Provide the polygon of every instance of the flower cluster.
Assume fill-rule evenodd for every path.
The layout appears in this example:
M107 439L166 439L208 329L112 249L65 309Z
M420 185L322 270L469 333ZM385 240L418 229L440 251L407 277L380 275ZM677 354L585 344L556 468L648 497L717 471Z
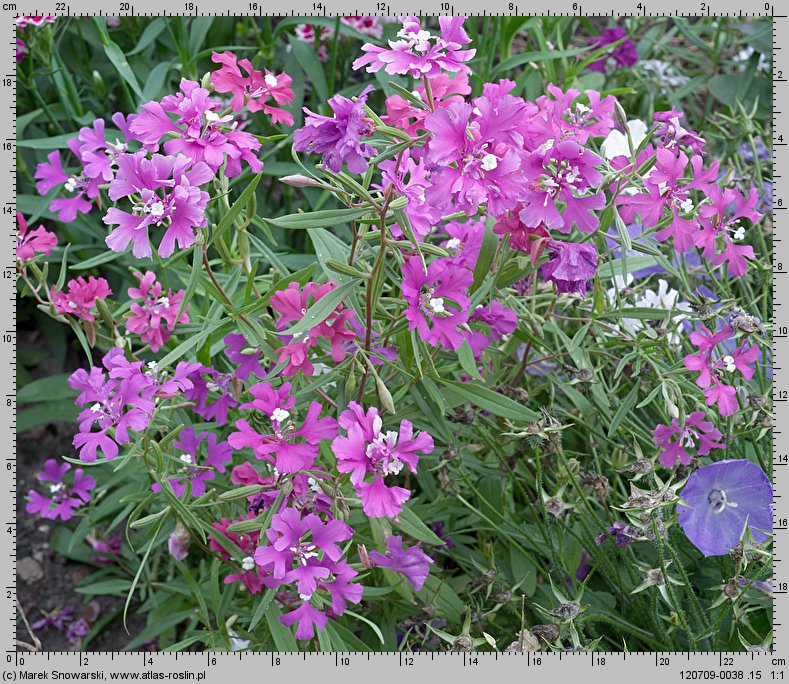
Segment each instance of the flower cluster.
M695 354L685 355L684 364L687 369L699 373L695 384L703 390L707 406L717 405L720 415L729 416L736 412L739 406L737 401L735 387L730 384L730 378L738 373L747 381L753 377L755 370L753 365L759 354L758 346L744 343L729 353L722 354L717 350L732 338L733 330L727 326L714 334L703 325L699 325L700 331L691 332L690 341L699 351Z
M177 323L189 323L189 318L187 314L188 304L181 306L186 291L182 290L174 294L169 288L166 295L162 295L162 286L157 280L154 272L148 271L144 274L135 271L134 275L140 282L139 287L128 288L128 296L133 300L143 300L132 302L126 325L127 330L140 336L142 342L150 345L151 351L156 352L168 341Z
M695 449L698 456L706 456L714 449L725 449L725 443L718 441L722 436L721 432L715 428L713 422L705 420L705 413L700 411L689 414L681 427L677 419L673 419L671 426L659 425L653 430L654 445L662 450L658 459L663 466L669 468L674 466L678 461L683 465L689 465L691 461L691 455L687 449Z
M91 500L90 492L96 487L95 479L85 473L80 467L75 470L72 483L66 483L63 478L71 469L71 465L67 463L59 463L54 459L49 459L45 462L43 470L36 474L36 479L47 487L49 496L45 496L34 490L28 492L27 512L33 514L37 513L44 518L54 520L59 519L66 521L72 518L75 510Z

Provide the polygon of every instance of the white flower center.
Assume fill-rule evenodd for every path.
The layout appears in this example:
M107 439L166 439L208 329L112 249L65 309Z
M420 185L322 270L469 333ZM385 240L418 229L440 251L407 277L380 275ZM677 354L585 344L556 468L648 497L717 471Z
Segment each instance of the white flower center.
M264 78L265 81L268 86L272 87L276 87L278 83L277 80L276 76L272 74L266 74Z
M729 355L725 355L722 360L725 365L726 370L729 372L733 372L736 370L736 366L733 357Z
M431 298L428 303L430 307L434 313L443 313L447 311L444 306L444 302L443 298L438 298Z
M250 571L254 569L256 565L255 561L252 557L248 556L243 558L241 567L245 571Z
M147 208L148 213L156 217L161 217L164 213L164 205L160 200L149 205Z
M461 244L461 242L459 238L452 238L447 242L446 247L449 250L455 250L459 248Z
M215 112L211 111L207 111L206 113L205 111L205 118L207 122L213 123L218 122L220 118Z
M490 171L496 169L498 165L498 159L495 155L491 154L486 154L481 160L481 168L485 171Z
M193 463L193 459L192 455L188 454L181 454L179 458L180 458L181 462L186 463L184 464L190 465Z
M270 416L270 419L279 423L282 423L289 418L289 412L279 407L274 410Z

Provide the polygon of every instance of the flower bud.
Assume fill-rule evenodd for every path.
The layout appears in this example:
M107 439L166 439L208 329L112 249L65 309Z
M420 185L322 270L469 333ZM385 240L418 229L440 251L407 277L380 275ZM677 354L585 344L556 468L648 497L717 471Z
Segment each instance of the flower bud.
M287 185L298 188L313 187L323 187L323 184L316 180L300 174L295 174L282 177L278 180Z

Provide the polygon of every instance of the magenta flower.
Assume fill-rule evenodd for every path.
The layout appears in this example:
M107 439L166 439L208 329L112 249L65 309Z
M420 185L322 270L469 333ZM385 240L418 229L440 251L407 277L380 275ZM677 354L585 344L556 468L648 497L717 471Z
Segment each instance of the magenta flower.
M33 16L27 15L15 17L15 22L18 29L22 30L30 26L38 28L48 23L54 23L57 17L50 15Z
M68 380L69 387L81 392L74 403L80 407L91 404L78 415L79 432L73 438L73 445L80 450L80 459L86 462L96 461L98 448L102 450L108 461L117 457L119 446L131 442L130 431L141 432L149 425L155 406L153 399L160 388L155 378L142 372L142 362L129 362L125 360L122 350L116 347L109 351L102 360L106 371L94 366L89 372L81 368L73 373ZM92 432L96 424L100 431ZM114 435L107 434L110 429L114 430Z
M178 441L174 441L174 447L182 452L179 457L182 465L176 475L168 479L170 485L176 496L180 498L186 490L188 482L191 486L191 495L196 498L206 493L206 482L215 478L216 472L225 473L226 465L232 458L232 451L230 445L224 441L218 441L215 433L203 432L198 436L192 428L186 428L179 433ZM206 445L206 457L202 459L202 463L198 463L198 452L203 441ZM156 492L161 492L160 483L154 483L150 488Z
M728 326L714 334L701 324L701 332L692 332L689 339L698 349L698 353L685 355L684 364L687 369L699 373L695 384L705 390L706 405L711 406L717 404L720 415L725 416L731 415L739 409L735 388L727 383L728 375L738 372L748 381L753 377L755 370L751 364L756 361L759 351L755 344L746 348L744 343L732 353L716 357L715 352L717 346L732 337L733 331Z
M482 245L485 229L484 222L471 220L462 223L454 220L445 224L441 229L448 234L448 239L441 242L440 246L449 251L454 262L473 271L476 265Z
M387 160L378 165L382 173L382 188L391 184L398 193L407 198L408 202L403 210L413 231L414 236L417 242L421 242L441 220L442 210L427 200L426 193L431 184L428 175L427 163L423 158L417 162L407 149L398 160ZM395 223L390 228L395 237L400 238L405 236L403 229L399 224Z
M520 196L522 207L519 213L520 220L525 227L543 226L551 230L555 229L570 234L574 222L580 231L593 232L600 224L596 213L606 205L604 192L590 192L602 181L602 175L595 167L602 163L602 159L585 148L575 140L568 139L557 143L547 143L529 156L525 173L531 180ZM561 212L556 204L557 200L565 205Z
M602 73L606 73L610 65L619 68L633 66L638 60L639 56L634 44L623 27L615 26L604 30L600 35L590 40L590 49L595 50L622 40L616 47L612 48L606 56L588 65L588 69Z
M205 163L213 173L225 164L224 174L228 177L236 177L242 172L241 161L246 162L254 173L258 173L263 165L255 154L262 145L253 135L237 129L237 120L231 115L218 115L224 107L219 101L211 99L207 90L201 87L199 83L183 79L180 85L180 92L166 97L161 100L146 103L130 127L132 134L150 150L157 151L162 137L168 137L162 146L168 155L183 154L194 166Z
M72 197L55 199L50 204L50 210L58 214L58 219L66 224L75 220L78 213L86 214L91 210L92 204L84 198L86 194L90 198L96 197L99 193L98 182L93 182L81 175L68 175L62 165L59 149L47 154L47 161L37 165L34 177L38 180L36 187L39 194L45 195L54 187L63 184L68 192L75 193ZM76 138L71 140L69 144L76 143Z
M528 255L533 266L536 265L545 248L546 244L551 238L550 234L544 225L534 226L527 226L520 220L520 213L524 207L519 202L512 211L505 212L503 215L496 217L496 222L493 228L493 232L498 235L509 235L509 246Z
M474 329L467 334L467 338L476 358L480 356L493 340L501 340L503 336L513 333L517 328L518 320L516 312L495 300L486 306L479 304L473 312L469 320L487 326L487 334Z
M439 17L441 37L434 36L422 28L418 17L408 16L403 19L403 28L397 33L399 41L389 41L389 47L385 48L371 44L365 44L361 49L367 54L353 62L353 69L357 70L365 66L370 74L384 68L388 74L409 74L415 78L439 76L443 71L471 73L466 63L477 53L475 49L460 49L472 41L462 27L466 17Z
M56 291L54 285L50 293L54 308L58 313L71 315L89 322L95 321L95 317L91 310L95 305L97 300L104 300L112 293L105 278L96 278L91 276L86 280L81 276L71 280L67 284L68 292Z
M282 71L278 76L267 69L265 75L261 72L253 69L249 59L238 60L234 53L227 51L222 53L212 52L212 61L222 65L219 69L211 74L211 80L217 93L232 93L232 109L238 112L246 108L251 112L261 111L271 117L272 124L283 123L291 127L294 122L292 113L280 108L265 104L269 95L279 105L288 104L296 97L291 87L292 78ZM247 75L243 75L239 67L243 68Z
M206 367L199 364L189 374L190 386L184 392L184 399L194 402L193 411L206 420L213 420L220 424L224 424L227 420L229 409L234 407L238 404L235 394L238 390L233 374L220 372L212 367Z
M23 60L26 53L27 55L27 47L25 43L17 37L16 41L15 54L15 60L17 64L21 63Z
M318 402L312 402L299 428L290 417L295 400L290 394L291 386L289 382L276 389L267 382L249 388L255 400L242 405L241 409L255 409L265 416L262 422L268 419L271 434L261 434L244 419L239 419L235 424L238 431L230 434L228 441L234 449L252 448L256 457L273 463L279 473L293 473L311 469L318 454L318 445L322 440L337 437L337 422L331 417L319 418L322 407Z
M156 281L156 275L151 271L147 271L144 276L139 272L133 273L140 281L140 288L128 288L128 294L131 299L141 299L143 303L131 302L130 313L126 323L127 330L140 336L142 342L149 344L152 351L157 352L169 339L177 323L188 323L188 303L179 317L179 312L185 289L173 294L172 289L168 289L167 294L162 296L162 285Z
M654 122L657 126L654 135L659 138L661 147L688 146L692 151L694 155L702 155L706 141L694 131L687 129L682 125L681 120L685 115L681 112L672 109L668 111L655 112Z
M529 119L526 131L527 149L533 151L553 140L571 139L584 146L590 137L606 137L614 126L613 118L615 98L609 95L602 99L599 92L590 90L583 92L584 102L578 102L582 92L576 89L570 89L565 92L553 84L547 84L548 95L540 96L536 101L536 111L527 114Z
M373 132L373 122L367 118L364 108L369 92L373 91L373 86L367 86L354 101L338 94L327 102L335 114L331 117L316 114L305 108L306 117L304 126L294 132L294 150L323 155L322 165L335 173L339 173L344 161L351 173L360 174L365 172L369 166L366 159L375 155L376 151L371 145L361 142L361 138L370 136Z
M540 273L543 278L556 284L558 293L571 293L575 292L585 296L588 283L595 275L597 271L597 251L594 245L586 243L572 243L560 241L551 240L547 242L550 258L540 266Z
M467 322L470 302L467 292L473 281L473 273L450 259L439 259L430 263L425 274L422 262L419 258L413 257L402 266L403 279L402 295L408 305L404 314L409 323L409 330L418 330L422 340L433 346L440 346L450 349L457 349L463 343L463 333L460 327Z
M617 545L623 548L627 548L628 544L632 542L637 535L636 531L628 524L617 521L615 521L613 525L606 527L606 531L598 534L595 538L595 543L598 545L602 544L609 536L613 538Z
M238 547L245 556L241 566L242 573L232 573L226 576L223 581L226 585L235 582L242 582L251 595L257 594L266 586L276 587L279 582L272 582L268 576L254 561L253 557L259 543L260 531L256 530L243 534L236 534L228 531L228 527L234 523L255 518L257 514L251 512L238 520L230 520L223 518L218 522L213 523L212 527ZM209 547L225 561L229 561L232 557L214 536L209 535Z
M746 526L757 543L767 541L773 529L773 491L769 479L759 466L744 460L725 460L702 467L691 474L681 494L682 500L677 506L679 513L678 522L690 541L706 556L726 555L739 544Z
M118 159L118 174L110 185L109 194L113 201L132 195L138 198L131 214L111 206L103 220L106 225L118 225L105 240L112 251L124 252L131 242L133 255L138 258L153 256L148 233L149 227L166 227L157 251L160 257L166 258L174 254L176 241L181 249L189 248L195 241L195 229L206 225L205 210L209 195L197 187L207 182L214 176L208 165L199 162L190 167L192 163L186 156L164 156L156 154L149 160L144 150L131 155L124 155Z
M429 573L429 565L435 561L416 546L404 549L402 537L393 535L387 538L387 551L385 555L374 550L369 552L369 558L374 566L386 569L403 574L417 592L422 589Z
M351 402L340 417L339 424L346 432L346 436L339 436L332 442L332 448L337 458L337 470L342 473L350 473L350 480L357 493L361 497L365 514L371 517L395 517L402 511L402 504L410 498L410 491L401 487L386 485L385 480L386 476L398 475L405 465L411 472L416 473L420 453L425 454L432 452L434 445L432 437L424 431L415 435L412 424L406 420L401 421L399 431L382 432L383 423L377 409L372 407L366 412L355 402ZM366 478L369 473L373 475L372 481Z
M48 257L57 245L57 238L55 234L46 230L43 225L33 230L28 230L27 222L22 214L17 212L18 231L16 245L16 256L19 261L24 262L34 258L36 254L43 254Z
M417 136L424 128L424 119L432 110L427 107L418 107L396 94L387 98L386 103L387 115L380 117L388 125L402 130L412 136ZM464 102L463 96L470 94L472 90L468 84L468 75L462 72L451 76L447 74L440 74L429 79L430 86L433 99L433 109L440 107L445 108L454 102ZM418 85L415 90L421 100L425 103L428 98L424 85Z
M48 459L45 463L43 469L35 476L39 482L48 483L49 499L32 489L28 493L28 502L26 506L27 513L32 514L38 513L43 518L54 520L59 519L66 521L72 518L75 510L90 500L90 491L96 487L95 481L91 476L85 475L81 468L75 469L73 484L68 484L63 481L64 476L72 468L68 462L60 464L54 459Z
M288 378L300 371L306 376L311 376L315 369L309 358L309 350L319 345L319 340L324 339L329 342L333 361L338 364L346 357L349 344L356 339L356 332L349 325L356 319L352 309L345 309L341 302L324 321L296 336L288 336L285 344L276 350L280 362L287 362L281 374ZM275 292L270 299L271 306L279 315L277 319L277 329L282 331L303 318L310 307L336 288L333 282L322 284L308 282L301 288L298 282L291 282L286 289Z
M513 116L486 111L487 117L482 114L485 97L474 100L474 106L463 102L455 102L428 115L425 120L425 128L431 135L428 145L427 165L436 167L430 178L431 186L425 191L428 201L439 207L445 207L451 198L458 209L470 216L476 214L480 204L486 204L489 213L498 214L513 207L525 187L526 179L521 172L522 160L519 152L508 139L502 121L511 122L512 127L517 125L517 105L513 105Z
M711 421L706 421L704 412L698 411L690 414L686 419L683 427L680 427L678 420L674 418L670 426L658 425L653 431L654 445L662 449L659 460L664 467L669 468L675 466L678 460L683 465L689 465L691 461L691 456L686 449L691 448L696 449L697 456L706 456L714 449L722 449L726 447L725 443L718 441L722 436Z
M251 350L244 336L236 333L232 333L225 336L223 340L226 346L224 351L231 363L236 364L236 368L233 374L240 380L245 381L253 374L260 378L265 377L265 372L260 363L262 352Z
M699 212L701 228L694 236L694 245L702 249L702 256L711 260L711 264L718 265L728 262L730 275L738 277L744 275L748 267L746 259L754 259L753 246L736 244L745 237L745 228L739 224L743 218L755 225L762 216L755 208L758 198L756 188L751 188L747 198L738 190L728 188L723 190L718 185L711 185L706 195L713 203L702 205ZM718 253L718 243L723 243L725 247L724 252Z

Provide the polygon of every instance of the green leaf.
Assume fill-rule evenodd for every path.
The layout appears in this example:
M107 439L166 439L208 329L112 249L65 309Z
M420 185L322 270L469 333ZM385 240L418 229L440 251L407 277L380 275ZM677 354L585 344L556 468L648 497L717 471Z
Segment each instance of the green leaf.
M446 388L449 399L453 406L465 403L473 403L482 409L512 421L529 422L540 419L539 414L526 408L517 402L486 387L472 382L460 382L442 379L436 380Z
M457 349L458 358L463 369L469 376L480 379L481 377L474 356L473 352L467 340L464 340L463 344Z
M147 25L134 49L127 54L127 56L131 56L140 53L153 42L166 27L165 20L161 17L157 17Z
M476 291L482 284L489 273L499 242L498 236L493 233L493 226L495 221L492 217L486 220L482 243L474 270L474 280L471 292Z
M608 431L608 437L611 437L616 431L626 416L631 412L637 401L639 388L639 383L635 383L630 391L615 413L611 421Z
M325 227L331 227L358 219L365 215L370 213L370 209L366 207L358 208L334 209L306 213L302 212L275 218L265 218L264 220L271 225L285 229L311 229Z
M581 47L577 48L564 50L551 50L527 52L516 55L501 62L494 70L494 74L510 71L514 68L530 62L545 62L568 57L576 56L589 51L589 47Z
M614 278L614 276L625 276L629 273L647 268L655 265L658 261L652 256L630 256L630 257L614 259L603 264L598 271L600 278Z
M48 150L61 149L66 147L68 141L76 137L74 133L69 133L46 138L28 139L20 139L17 143L18 148L25 148L43 150Z
M446 542L439 537L408 507L404 507L393 523L400 528L404 533L422 542L437 546L442 546Z
M143 93L122 49L115 43L111 41L103 46L107 56L114 66L124 81L126 81L141 101L144 100Z
M95 267L96 266L111 262L121 258L125 254L111 251L103 251L103 253L71 266L71 270L87 270Z
M351 280L330 291L308 309L300 321L296 322L293 326L281 332L282 335L299 335L310 330L321 323L329 317L350 292L359 282L355 280Z
M72 422L76 421L79 411L78 407L74 405L72 400L61 400L42 403L34 408L27 409L19 412L17 416L17 421L16 428L18 433L43 425L49 424L55 422Z
M276 604L272 604L266 614L266 620L277 650L283 652L295 652L299 650L297 643L289 628L285 627L280 621L281 612L279 608Z
M50 402L63 399L71 399L77 396L77 392L68 386L67 381L70 376L68 373L54 375L35 380L19 388L17 392L17 402L22 403L46 401Z

